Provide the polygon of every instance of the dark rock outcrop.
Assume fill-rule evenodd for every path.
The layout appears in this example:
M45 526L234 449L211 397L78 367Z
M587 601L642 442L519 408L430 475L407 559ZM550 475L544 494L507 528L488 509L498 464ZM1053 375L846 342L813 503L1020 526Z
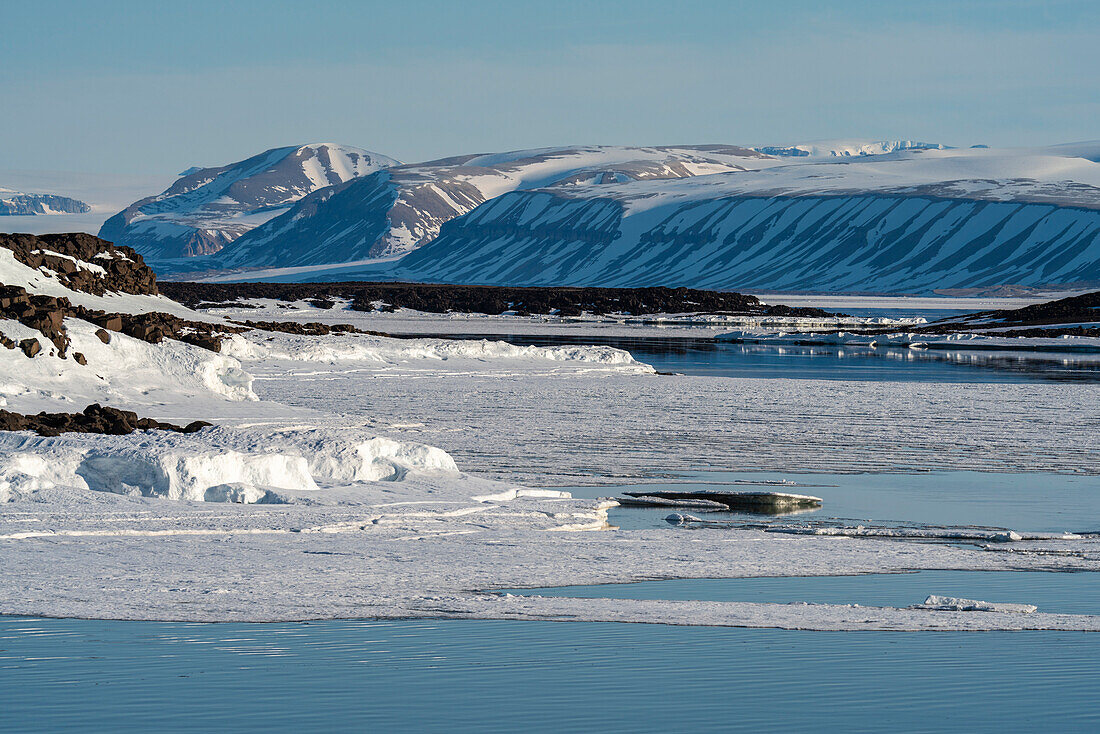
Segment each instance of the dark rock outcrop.
M120 435L128 434L138 430L168 430L185 433L195 432L212 424L201 421L194 421L183 427L146 418L138 418L136 413L91 403L81 413L50 413L42 412L35 415L26 415L0 409L0 430L7 431L31 430L43 436L56 436L66 432L90 433Z
M41 235L19 234L0 234L0 246L11 250L18 261L34 269L47 268L55 273L61 284L70 289L100 295L110 291L123 293L157 295L158 291L154 273L132 248L116 246L109 242L85 233L66 233ZM96 267L82 266L82 262Z
M19 345L21 349L27 357L32 358L38 354L41 350L41 345L37 338L29 338L20 341Z
M109 343L111 330L151 343L160 343L166 337L218 352L225 334L244 332L247 328L187 320L170 314L155 312L140 314L127 314L111 313L74 305L66 298L30 294L21 287L0 285L0 317L12 319L39 331L55 345L60 356L64 357L70 342L63 322L66 317L78 318L101 327L95 334L105 343ZM25 346L20 344L28 357L33 357L41 349Z
M391 310L399 307L434 313L459 312L495 314L514 312L521 314L559 314L563 316L622 313L636 315L663 313L698 313L815 316L830 315L821 309L763 305L753 296L729 292L657 287L639 288L541 288L372 282L324 283L207 283L165 282L160 285L164 294L193 308L208 305L230 305L238 299L264 298L290 302L299 300L331 302L334 298L350 299L352 310L366 311Z
M232 322L247 327L260 330L312 336L323 336L336 333L347 333L364 334L376 336L392 336L383 332L364 330L349 324L325 324L317 322L290 322L268 321L254 321L248 320Z
M106 341L100 331L115 331L140 340L156 344L167 338L191 344L216 352L220 351L222 339L228 334L245 332L247 328L187 320L173 315L160 312L137 314L118 314L77 307L70 307L71 315L101 327L96 333L102 341L109 344L109 332Z
M1071 325L1095 323L1100 322L1100 291L1094 292L1032 305L1017 309L988 311L969 314L961 317L955 317L931 324L927 329L931 331L950 330L963 323L973 327L981 326L985 328L1005 327Z

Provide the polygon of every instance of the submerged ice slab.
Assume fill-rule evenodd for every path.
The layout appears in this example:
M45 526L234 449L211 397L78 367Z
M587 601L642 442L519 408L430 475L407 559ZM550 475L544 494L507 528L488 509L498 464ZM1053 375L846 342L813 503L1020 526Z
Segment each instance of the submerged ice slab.
M731 510L737 511L758 512L766 514L783 513L792 510L820 507L823 499L814 496L779 492L705 490L696 491L652 490L644 492L625 492L627 496L636 497L647 495L667 500L693 500L720 504Z

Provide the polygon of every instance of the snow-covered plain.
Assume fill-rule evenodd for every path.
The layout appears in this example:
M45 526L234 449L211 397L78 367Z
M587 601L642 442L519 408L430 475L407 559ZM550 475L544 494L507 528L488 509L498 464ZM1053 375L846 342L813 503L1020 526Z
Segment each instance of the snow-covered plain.
M523 597L493 594L489 590L669 578L846 574L924 569L1100 571L1096 535L1019 535L949 544L863 532L805 535L733 528L614 530L607 523L614 502L573 498L553 486L655 477L708 468L796 471L916 471L931 468L1100 473L1100 403L1093 386L1069 384L919 384L666 376L608 347L521 347L495 342L399 339L352 333L315 337L256 331L232 337L219 355L174 341L151 346L116 333L107 345L70 318L70 336L89 361L86 367L45 353L30 361L17 350L0 350L0 396L10 411L76 410L93 401L180 423L202 418L217 425L194 434L140 432L126 436L2 434L0 448L0 612L10 614L212 621L414 616L471 618L600 620L818 629L1100 629L1097 616L915 608ZM58 286L46 281L23 278L32 291ZM15 322L1 322L0 331L16 333Z

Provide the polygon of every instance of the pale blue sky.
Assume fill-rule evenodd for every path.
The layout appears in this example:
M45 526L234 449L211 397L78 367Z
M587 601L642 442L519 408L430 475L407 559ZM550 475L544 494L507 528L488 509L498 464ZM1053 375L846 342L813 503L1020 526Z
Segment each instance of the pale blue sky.
M233 161L272 146L341 141L411 161L461 153L574 143L652 144L720 142L753 145L838 137L909 138L953 144L1032 145L1100 138L1100 3L1093 0L934 0L897 3L886 0L654 1L443 2L404 0L381 2L113 2L37 0L0 8L0 136L0 168L157 173Z

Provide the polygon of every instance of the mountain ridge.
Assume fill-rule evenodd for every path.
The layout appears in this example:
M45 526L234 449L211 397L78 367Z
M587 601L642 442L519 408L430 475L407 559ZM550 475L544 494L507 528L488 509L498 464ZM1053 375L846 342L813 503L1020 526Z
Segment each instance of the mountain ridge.
M84 213L90 212L92 208L89 204L74 198L52 194L25 193L4 188L0 188L0 216L54 215L59 214Z
M506 192L555 185L589 186L620 181L678 178L723 171L743 170L742 159L766 158L761 154L737 146L708 145L700 146L573 146L457 156L424 163L397 166L307 197L283 215L261 225L215 257L220 266L300 264L328 256L329 262L401 256L433 240L443 224ZM308 241L309 252L301 251Z
M98 236L135 249L151 260L213 254L241 235L278 214L309 193L399 163L394 159L362 149L323 143L275 148L224 166L188 170L162 193L135 202L107 220L100 229Z

